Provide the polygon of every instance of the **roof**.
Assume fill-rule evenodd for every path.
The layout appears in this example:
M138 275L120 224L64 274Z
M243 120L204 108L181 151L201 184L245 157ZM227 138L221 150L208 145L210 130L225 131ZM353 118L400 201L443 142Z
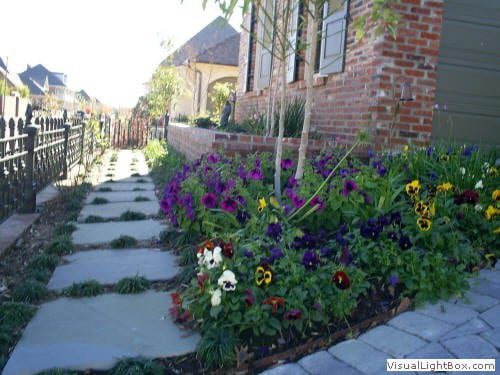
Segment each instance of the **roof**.
M29 68L20 74L21 78L24 82L24 77L32 79L41 85L44 83L47 77L49 86L60 86L64 87L66 86L57 76L42 65L38 63L38 65Z
M239 54L240 36L241 35L237 34L233 36L212 47L207 49L197 56L196 61L198 62L216 64L221 65L225 65L238 66L239 62Z
M170 57L172 60L173 65L178 66L183 64L188 60L198 60L197 57L228 39L238 36L239 38L239 34L224 18L219 16L190 39L175 51ZM237 60L238 52L237 50L232 52L234 52Z
M3 78L4 76L8 82L13 86L17 88L18 88L23 85L23 83L18 74L7 70L7 67L3 60L0 57L0 74Z
M86 101L89 102L91 101L91 97L82 89L83 90L78 91L76 94Z
M26 76L23 76L21 72L20 77L23 83L29 88L30 94L31 95L37 96L41 96L45 95L45 90L42 84L40 84L31 78Z

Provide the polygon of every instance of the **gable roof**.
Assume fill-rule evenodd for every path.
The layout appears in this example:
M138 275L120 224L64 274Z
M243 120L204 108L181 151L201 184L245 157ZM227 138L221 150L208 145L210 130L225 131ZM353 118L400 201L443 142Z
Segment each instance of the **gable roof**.
M40 84L31 78L27 76L22 76L22 72L20 76L20 77L23 83L29 88L30 94L30 95L39 96L44 96L45 94L45 90L42 84Z
M18 74L7 70L7 67L3 60L0 57L0 76L5 77L8 82L14 87L18 88L22 86L24 84L23 83Z
M195 60L198 62L222 65L238 66L239 60L239 55L240 35L239 33L235 35L210 48L207 49L198 55Z
M196 60L199 55L212 48L220 44L225 40L240 35L224 18L219 16L190 39L175 51L170 57L172 60L173 65L178 66L183 64L188 60Z
M21 79L25 79L22 77L30 78L37 82L39 85L43 85L47 77L49 86L58 86L65 87L66 85L54 74L42 65L38 63L38 65L29 68L20 74Z
M8 69L7 68L4 62L0 56L0 68L4 70Z
M83 90L78 91L76 94L86 101L89 102L91 101L91 97L82 89Z

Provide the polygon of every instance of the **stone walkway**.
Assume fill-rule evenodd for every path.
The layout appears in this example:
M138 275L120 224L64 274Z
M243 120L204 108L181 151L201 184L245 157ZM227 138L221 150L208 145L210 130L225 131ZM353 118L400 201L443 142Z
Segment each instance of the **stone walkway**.
M171 320L168 314L171 302L168 293L150 290L144 293L131 295L107 294L95 297L74 299L62 298L41 305L33 320L29 323L3 371L3 375L16 375L33 374L53 368L106 370L111 368L121 359L141 356L147 358L170 357L194 351L199 337L195 334L181 330ZM64 257L64 261L54 272L47 288L58 291L75 283L93 279L104 285L113 285L124 277L143 276L151 281L167 280L175 276L178 271L175 255L152 247L165 227L164 222L157 219L159 208L143 154L138 151L125 150L118 152L116 161L112 160L110 152L105 156L104 167L93 192L87 198L78 219L77 228L72 237L76 252ZM138 247L133 249L111 249L109 243L122 235L132 236L139 241ZM120 221L120 216L128 211L135 211L146 215L146 220ZM111 221L103 223L84 223L89 216L98 216ZM105 204L93 204L99 200Z
M481 270L479 277L470 281L471 288L461 300L453 299L426 306L398 315L387 323L368 331L357 338L341 342L325 350L306 356L296 363L289 363L267 370L263 374L269 375L336 374L349 375L374 374L398 374L398 372L386 372L386 359L391 358L429 358L434 359L457 358L495 358L498 366L500 343L500 264L496 264L496 270ZM493 372L466 372L462 374L493 374ZM401 372L401 374L413 374L410 372ZM449 372L455 374L463 372Z

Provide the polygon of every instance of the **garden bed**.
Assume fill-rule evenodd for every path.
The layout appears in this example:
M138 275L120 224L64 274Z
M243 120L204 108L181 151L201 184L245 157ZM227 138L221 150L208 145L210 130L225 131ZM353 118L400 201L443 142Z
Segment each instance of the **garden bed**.
M397 306L408 297L418 304L461 294L466 290L470 273L494 263L499 254L499 201L497 156L494 151L482 152L473 147L446 146L407 150L398 155L372 155L368 165L353 157L344 158L343 151L338 149L308 160L304 177L300 182L294 179L294 159L284 159L281 165L282 197L279 201L273 193L274 158L271 154L261 153L230 157L225 154L208 154L179 168L167 182L161 206L174 228L181 229L185 237L198 238L195 244L184 241L179 249L184 271L179 279L178 293L173 294L172 316L179 323L201 331L202 336L197 355L205 366L256 370L270 365L277 360L287 359L357 332L386 319L397 311Z

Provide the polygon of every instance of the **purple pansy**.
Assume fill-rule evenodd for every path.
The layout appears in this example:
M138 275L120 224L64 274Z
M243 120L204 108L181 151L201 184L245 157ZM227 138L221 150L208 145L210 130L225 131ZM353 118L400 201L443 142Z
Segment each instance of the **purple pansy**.
M293 168L294 164L293 160L291 159L283 159L281 162L281 167L283 170L287 170Z
M347 197L353 191L357 189L357 186L355 181L350 179L348 179L344 181L344 183L342 191L343 196Z
M319 258L317 253L313 251L309 250L307 250L304 254L303 256L302 263L306 269L311 270L316 270L318 266L319 262Z
M267 235L272 238L276 240L277 240L281 237L282 231L282 227L280 223L270 223L268 226L267 231Z
M220 204L220 207L225 211L231 213L235 212L237 210L238 204L235 200L230 197L226 197Z
M260 168L254 168L248 172L248 178L249 178L255 181L257 180L261 180L265 177L264 176Z
M216 194L212 193L206 193L201 197L201 201L204 206L209 209L214 208L217 206L217 198Z

